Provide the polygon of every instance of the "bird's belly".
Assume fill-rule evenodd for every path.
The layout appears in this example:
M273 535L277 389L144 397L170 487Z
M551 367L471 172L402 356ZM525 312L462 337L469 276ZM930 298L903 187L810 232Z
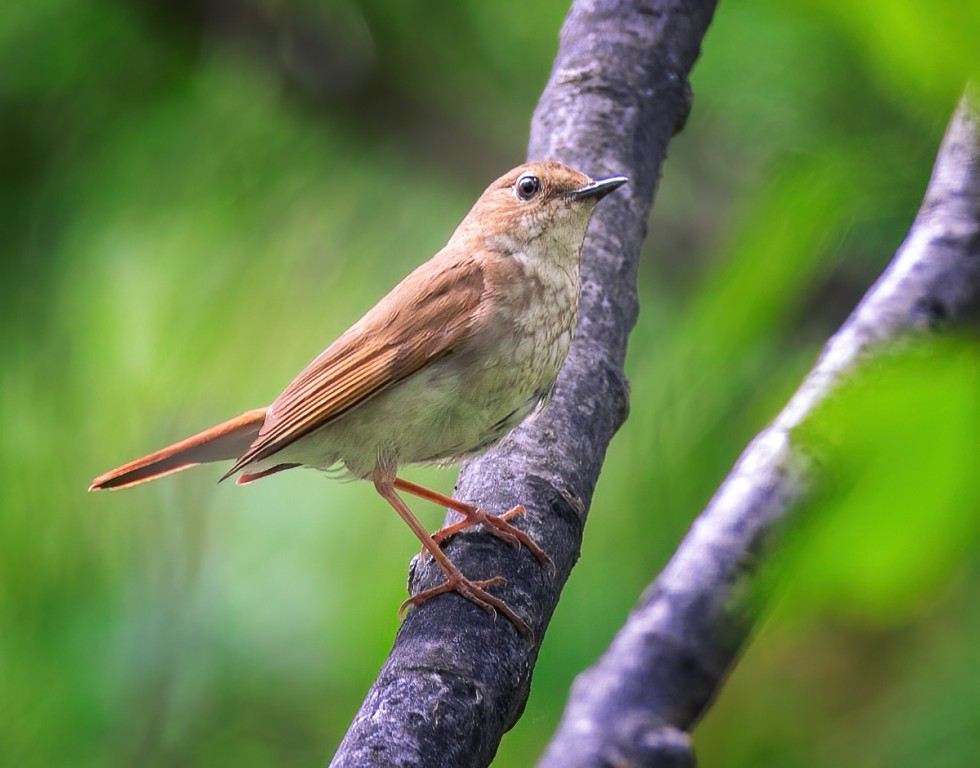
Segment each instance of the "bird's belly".
M503 354L488 356L476 363L450 355L432 364L290 446L275 457L277 462L294 462L325 469L341 463L352 476L366 478L380 462L396 464L451 463L490 447L525 419L549 393L568 348L566 338L556 339L543 350L540 345L516 343Z

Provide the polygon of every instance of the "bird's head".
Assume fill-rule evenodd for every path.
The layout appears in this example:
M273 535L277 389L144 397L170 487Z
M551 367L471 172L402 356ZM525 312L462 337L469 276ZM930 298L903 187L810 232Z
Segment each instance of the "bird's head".
M571 248L576 256L582 244L591 215L600 199L627 182L627 177L618 175L595 180L563 164L551 160L523 164L511 170L492 183L476 202L457 230L457 234L480 237L487 247L506 253L526 252L541 247L548 249L556 247L566 251Z

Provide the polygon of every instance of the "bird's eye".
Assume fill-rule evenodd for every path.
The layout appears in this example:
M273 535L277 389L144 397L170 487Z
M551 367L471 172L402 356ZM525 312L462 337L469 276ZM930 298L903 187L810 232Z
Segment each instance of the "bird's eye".
M541 188L540 180L536 177L531 175L526 175L519 178L515 186L515 191L518 198L522 200L527 201L531 199L538 194Z

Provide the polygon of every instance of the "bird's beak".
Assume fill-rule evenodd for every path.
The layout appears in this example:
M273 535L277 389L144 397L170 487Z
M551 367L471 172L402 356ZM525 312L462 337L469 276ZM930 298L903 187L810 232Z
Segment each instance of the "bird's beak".
M591 199L599 200L624 184L628 182L628 177L621 175L617 175L606 178L594 180L582 187L564 193L564 197L574 200Z

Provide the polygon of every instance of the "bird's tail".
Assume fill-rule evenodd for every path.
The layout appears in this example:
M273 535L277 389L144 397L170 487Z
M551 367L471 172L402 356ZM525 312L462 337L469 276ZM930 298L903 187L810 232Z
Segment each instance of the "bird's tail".
M90 486L89 491L125 488L161 477L198 464L234 459L242 455L256 438L265 419L266 408L249 411L163 449L105 473L96 478Z

